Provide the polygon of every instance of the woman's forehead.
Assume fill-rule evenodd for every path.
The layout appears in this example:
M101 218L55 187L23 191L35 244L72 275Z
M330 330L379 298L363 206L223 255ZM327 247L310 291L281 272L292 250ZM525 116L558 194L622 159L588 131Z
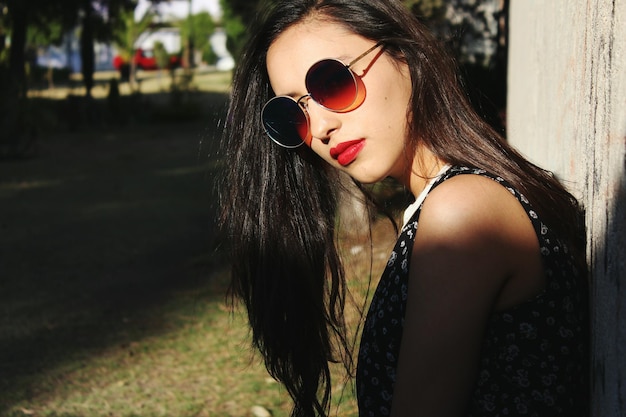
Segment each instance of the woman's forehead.
M291 26L281 33L269 47L266 58L266 65L272 88L276 94L282 94L295 96L305 94L304 79L309 68L315 63L323 59L332 58L337 59L343 62L348 62L366 49L372 42L347 30L343 25L330 21L323 21L319 19L309 19Z
M354 48L371 42L351 32L341 25L335 22L318 19L314 19L301 22L290 27L278 36L270 46L267 55L268 60L283 54L293 59L305 59L310 56L313 60L310 64L324 58L343 59L342 53L347 57ZM316 54L320 55L317 59L313 58Z

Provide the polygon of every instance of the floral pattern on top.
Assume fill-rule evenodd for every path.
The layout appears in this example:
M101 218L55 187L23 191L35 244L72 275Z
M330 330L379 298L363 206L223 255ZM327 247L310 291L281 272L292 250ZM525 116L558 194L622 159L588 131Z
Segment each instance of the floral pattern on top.
M434 184L430 191L449 178L463 174L473 174L490 178L506 187L517 199L526 211L538 237L546 281L545 289L536 296L506 311L494 313L490 318L483 343L476 382L465 415L471 417L527 416L531 417L588 416L588 375L587 371L588 343L588 290L585 275L578 270L568 249L540 218L526 198L501 178L480 169L463 167L452 167ZM398 356L402 336L407 296L409 263L421 210L421 205L401 231L375 292L367 314L359 349L356 383L360 417L390 416Z

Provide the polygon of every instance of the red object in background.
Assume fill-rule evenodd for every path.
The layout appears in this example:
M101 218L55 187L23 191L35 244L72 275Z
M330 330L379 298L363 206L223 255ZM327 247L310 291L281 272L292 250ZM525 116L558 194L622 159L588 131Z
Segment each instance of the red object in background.
M137 49L133 57L137 69L146 70L155 70L159 69L154 54L152 50ZM123 65L128 64L120 55L116 55L113 60L113 65L115 69L119 71ZM179 67L181 63L180 57L174 55L170 57L170 61L167 69L170 69Z
M113 66L115 69L119 71L124 64L125 62L123 58L121 56L117 55L113 58Z

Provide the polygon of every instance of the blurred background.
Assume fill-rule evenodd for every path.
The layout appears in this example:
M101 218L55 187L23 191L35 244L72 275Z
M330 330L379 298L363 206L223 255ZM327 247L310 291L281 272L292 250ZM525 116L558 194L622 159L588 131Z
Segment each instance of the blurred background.
M240 0L0 0L0 416L206 416L289 415L289 397L267 374L259 360L248 351L248 333L239 309L226 302L228 275L220 245L213 232L215 206L214 179L220 165L216 147L224 117L233 68L260 2ZM456 56L471 100L482 115L497 129L505 133L508 2L503 0L410 0L403 3L426 23ZM372 269L353 268L355 294L364 302L385 261L394 233L384 221L374 225L374 248L371 253L365 236L347 236L343 241L354 265L373 264ZM342 416L357 415L351 383L337 368L333 411Z

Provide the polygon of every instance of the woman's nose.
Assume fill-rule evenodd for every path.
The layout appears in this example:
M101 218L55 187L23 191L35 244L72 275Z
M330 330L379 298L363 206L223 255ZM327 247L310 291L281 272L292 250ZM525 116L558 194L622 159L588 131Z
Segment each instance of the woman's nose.
M307 109L309 116L310 128L312 137L326 143L330 140L330 137L341 125L339 114L326 109L316 103L312 100L309 100Z

